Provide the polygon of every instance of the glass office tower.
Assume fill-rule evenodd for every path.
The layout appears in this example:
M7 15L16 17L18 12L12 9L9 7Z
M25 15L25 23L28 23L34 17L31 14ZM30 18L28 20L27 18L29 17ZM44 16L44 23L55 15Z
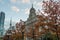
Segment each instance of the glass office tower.
M0 37L3 37L4 33L4 26L5 14L4 12L0 12Z

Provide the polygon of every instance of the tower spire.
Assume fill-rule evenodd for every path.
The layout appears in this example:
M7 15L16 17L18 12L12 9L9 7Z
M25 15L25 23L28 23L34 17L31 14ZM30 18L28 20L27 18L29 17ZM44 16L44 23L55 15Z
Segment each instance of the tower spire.
M32 7L33 9L33 5L32 3Z
M10 20L10 28L12 25L12 17Z

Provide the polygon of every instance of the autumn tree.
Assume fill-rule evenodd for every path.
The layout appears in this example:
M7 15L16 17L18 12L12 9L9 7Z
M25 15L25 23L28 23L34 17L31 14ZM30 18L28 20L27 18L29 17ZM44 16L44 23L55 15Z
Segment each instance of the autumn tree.
M48 24L47 24L50 29L54 30L56 33L57 39L59 40L59 37L58 36L60 32L59 30L60 28L60 24L59 26L60 22L60 1L48 0L50 1L43 1L43 6L42 4L44 14L47 14L48 20ZM53 28L54 29L52 29L52 28Z

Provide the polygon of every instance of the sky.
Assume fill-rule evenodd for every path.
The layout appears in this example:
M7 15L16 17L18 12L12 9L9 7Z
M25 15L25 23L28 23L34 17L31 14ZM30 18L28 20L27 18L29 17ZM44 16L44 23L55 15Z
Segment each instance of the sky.
M36 10L41 9L42 5L42 0L0 0L0 13L2 10L5 14L5 21L4 25L5 29L8 29L9 27L11 17L12 19L12 24L15 25L18 21L19 23L20 18L21 19L24 21L26 21L29 15L29 11L32 6L33 3L33 5Z

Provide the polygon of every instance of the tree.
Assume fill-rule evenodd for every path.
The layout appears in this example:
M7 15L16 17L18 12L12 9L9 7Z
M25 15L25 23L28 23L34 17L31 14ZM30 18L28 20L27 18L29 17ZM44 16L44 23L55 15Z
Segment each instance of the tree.
M35 23L35 28L37 29L34 29L38 31L37 32L39 31L38 36L41 37L41 40L43 39L44 35L48 33L48 28L44 27L47 26L47 22L48 18L46 16L40 15L36 17L38 18L38 22ZM39 30L40 28L42 30ZM49 36L49 35L48 34L48 36ZM45 38L46 38L46 37L45 36Z
M53 29L56 33L57 39L59 40L58 34L60 33L58 29L59 27L60 29L60 24L59 26L60 22L60 1L48 0L50 1L43 1L43 6L42 4L43 8L44 14L47 14L48 20L48 24L47 24L51 30L51 28L53 28L52 31Z

